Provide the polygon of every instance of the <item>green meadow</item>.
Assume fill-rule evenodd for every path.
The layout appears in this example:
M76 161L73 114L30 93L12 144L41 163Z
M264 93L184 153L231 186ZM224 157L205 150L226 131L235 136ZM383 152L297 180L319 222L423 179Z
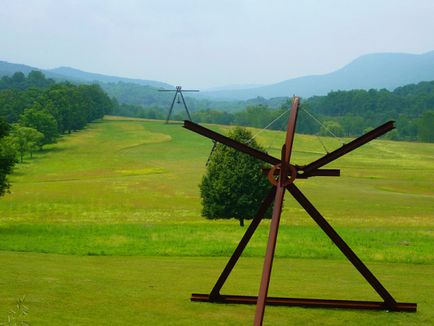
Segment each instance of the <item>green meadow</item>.
M182 128L182 124L112 117L107 117L102 121L91 124L83 131L71 134L18 166L11 178L11 192L0 199L0 322L5 321L16 300L24 295L30 310L27 319L31 324L52 325L124 324L189 325L199 324L220 325L243 325L252 323L254 307L189 302L191 292L208 292L245 230L234 220L207 220L202 217L198 185L205 170L205 164L212 145L211 141ZM327 167L341 168L341 177L318 177L295 181L298 186L398 300L418 303L417 314L271 307L266 310L265 325L315 324L320 325L352 324L417 325L434 323L434 144L399 142L376 140L337 160ZM376 295L293 199L288 194L284 207L269 295L378 300ZM269 222L263 221L223 291L229 293L257 294ZM293 162L299 164L308 163L326 153L316 136L296 135ZM285 135L277 131L262 131L256 138L270 153L278 157ZM321 138L329 151L342 145L336 138ZM208 126L224 134L230 127Z

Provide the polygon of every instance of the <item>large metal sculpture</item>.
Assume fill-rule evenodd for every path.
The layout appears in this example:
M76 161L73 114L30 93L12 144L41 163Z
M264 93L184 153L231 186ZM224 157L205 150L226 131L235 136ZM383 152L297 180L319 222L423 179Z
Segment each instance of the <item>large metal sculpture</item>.
M184 90L183 91L182 86L176 86L176 90L172 90L162 89L158 91L163 92L175 92L166 120L166 125L169 121L169 120L174 108L175 101L179 104L181 104L181 99L189 120L192 121L191 116L184 98L183 93L184 92L199 92L199 90Z
M340 170L334 169L320 169L325 165L350 152L376 138L394 129L394 122L390 121L333 151L307 165L301 166L292 164L291 157L299 105L299 98L294 96L289 119L285 144L283 145L280 159L276 158L189 121L184 121L184 127L199 134L250 155L273 166L268 172L268 177L273 186L263 201L256 216L252 221L213 288L209 294L192 294L191 301L198 301L225 303L256 304L256 310L254 325L262 325L263 317L266 304L272 305L336 308L371 309L414 312L417 308L417 303L405 303L397 302L381 283L298 188L294 183L298 179L304 179L316 176L340 176ZM285 191L289 192L333 242L379 295L384 301L368 301L313 299L272 297L267 296L275 249ZM274 204L260 287L258 296L226 295L219 292L271 204L274 199Z

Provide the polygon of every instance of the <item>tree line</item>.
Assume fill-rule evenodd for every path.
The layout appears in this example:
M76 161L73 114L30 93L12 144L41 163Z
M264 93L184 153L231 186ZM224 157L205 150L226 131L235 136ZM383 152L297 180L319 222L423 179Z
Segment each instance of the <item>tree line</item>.
M135 84L133 83L118 82L116 83L100 83L101 87L112 97L116 98L119 103L127 105L121 109L129 110L133 107L139 110L147 109L151 109L155 111L162 111L167 109L171 104L173 99L174 93L166 92L159 92L159 90L153 87ZM281 98L266 99L262 97L253 98L248 100L214 100L197 96L188 96L188 106L191 111L195 112L209 109L221 111L234 112L242 110L249 106L253 105L266 104L270 107L277 108L287 99ZM177 97L175 104L181 100ZM185 97L188 93L184 93Z
M396 129L386 135L388 139L413 141L434 142L434 81L408 85L389 91L385 89L377 90L368 90L334 91L325 96L316 96L303 100L297 124L297 133L328 135L332 133L338 136L355 137L389 120L396 120ZM290 99L277 98L269 100L259 97L254 101L246 102L245 108L235 112L226 111L222 109L208 108L198 110L194 107L190 108L192 112L192 119L196 122L249 126L263 128L278 117L284 115L268 128L278 130L286 130L288 114L283 113L290 108ZM168 106L163 109L154 105L148 106L129 104L121 104L116 107L114 113L120 115L153 119L165 119L167 114ZM184 108L180 107L173 116L174 121L186 119ZM276 109L275 105L278 101L282 102ZM189 97L187 103L191 102Z
M22 162L27 153L31 158L34 151L42 150L45 145L55 143L62 134L69 133L83 129L88 123L100 119L106 114L111 113L116 103L109 98L99 85L76 85L69 83L56 83L52 80L46 78L40 71L32 71L26 76L19 71L10 77L5 76L0 79L0 196L9 186L6 175L10 173L14 164L18 161Z

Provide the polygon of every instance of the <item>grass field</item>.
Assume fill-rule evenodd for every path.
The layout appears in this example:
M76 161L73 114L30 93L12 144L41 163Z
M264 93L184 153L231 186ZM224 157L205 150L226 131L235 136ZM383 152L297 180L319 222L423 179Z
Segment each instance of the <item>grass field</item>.
M47 254L0 252L0 261L2 268L0 275L1 296L0 315L6 316L7 308L13 308L15 293L26 294L26 304L29 308L27 319L35 325L252 325L255 306L190 303L189 298L191 292L208 292L225 263L225 258L191 257L104 257L70 256ZM362 311L276 307L266 307L264 325L431 325L434 319L433 305L434 277L434 265L419 265L374 263L370 266L375 274L381 274L381 279L398 301L411 302L415 301L419 304L417 313L390 313L382 311ZM276 259L273 277L270 287L270 295L279 296L374 300L378 300L377 296L347 262L334 260L288 259ZM258 291L262 258L243 258L224 288L222 293L254 294Z
M31 311L28 319L34 324L122 324L170 324L170 320L183 325L204 323L205 318L212 324L250 324L254 308L188 303L190 292L208 291L244 231L235 220L209 221L201 218L198 185L205 170L205 164L212 142L174 124L107 117L104 121L92 124L85 130L67 137L18 167L11 179L13 186L10 193L0 199L0 322L19 296L26 295ZM300 188L368 265L373 267L400 301L419 302L418 314L392 314L373 312L349 312L287 308L268 308L266 320L270 325L301 323L333 324L353 322L359 324L424 324L434 320L433 304L434 256L434 145L377 140L329 165L341 169L341 178L319 177L296 181ZM336 284L326 290L317 272L285 275L294 263L301 270L311 267L329 271L324 276L336 282L334 274L349 276L352 270L344 267L347 263L298 205L287 195L279 235L276 266L271 284L284 295L354 298L358 293L359 283L369 289L356 275L356 281L342 281L338 295L333 294ZM264 253L269 221L264 221L249 246L233 287L253 294L257 291L261 258ZM315 136L296 135L294 161L299 164L309 162L325 154ZM281 132L265 131L257 137L272 155L278 156L285 135ZM329 150L341 146L335 139L323 138ZM225 132L227 127L213 126L218 131ZM370 299L363 291L359 299ZM313 292L304 294L297 291L306 289Z

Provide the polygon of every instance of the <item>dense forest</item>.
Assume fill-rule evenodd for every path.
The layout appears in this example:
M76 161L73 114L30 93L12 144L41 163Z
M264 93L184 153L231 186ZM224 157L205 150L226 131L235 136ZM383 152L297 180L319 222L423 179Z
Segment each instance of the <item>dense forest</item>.
M302 101L297 127L297 131L301 133L322 135L329 134L354 137L389 120L396 121L396 129L387 135L388 139L430 142L434 142L434 81L408 85L389 91L384 89L378 90L368 90L334 91L325 96L318 96L309 98ZM290 104L290 99L277 98L269 100L259 97L242 104L234 103L238 108L244 106L243 110L225 110L221 108L212 108L200 109L196 106L190 105L196 101L187 97L187 102L192 113L192 119L196 122L202 122L248 126L263 128L278 117L284 115L269 127L270 129L285 130L288 116L284 112L288 111ZM143 106L128 104L121 104L114 109L114 114L155 119L165 119L170 102L164 110L157 106ZM185 119L184 108L180 106L175 111L172 119L179 120ZM274 107L278 102L282 103L278 108Z
M50 79L46 79L44 75L38 71L31 71L27 77L22 73L18 72L11 77L3 76L0 81L0 117L3 117L10 124L18 123L27 127L35 127L36 119L42 114L48 119L54 121L55 128L59 134L67 133L82 129L87 123L101 118L106 114L112 111L114 104L100 86L95 84L87 85L76 85L69 83L56 83Z
M101 118L106 114L111 113L115 104L98 85L75 85L68 83L56 83L52 80L46 78L40 71L32 71L26 76L19 71L10 77L5 76L0 79L0 196L5 192L9 186L6 176L11 170L17 159L22 162L25 154L32 156L34 151L43 149L44 145L56 142L60 135L82 129L90 122Z

